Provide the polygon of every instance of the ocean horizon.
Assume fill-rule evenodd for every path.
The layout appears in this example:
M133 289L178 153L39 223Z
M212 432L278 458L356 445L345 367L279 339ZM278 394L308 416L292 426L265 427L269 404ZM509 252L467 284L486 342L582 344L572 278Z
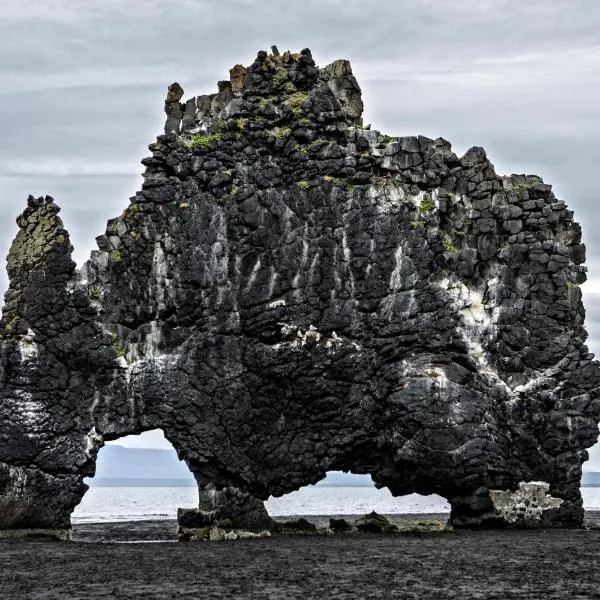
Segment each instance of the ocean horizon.
M83 523L175 519L179 508L198 507L198 493L194 481L185 480L102 479L95 480L73 513L72 520L74 524ZM362 514L374 511L384 514L415 514L450 513L450 507L445 499L436 495L423 496L416 493L394 498L386 488L377 490L372 483L347 485L323 481L277 498L271 497L264 503L271 517L280 517L296 515L349 515ZM600 485L588 484L581 487L585 510L600 510Z

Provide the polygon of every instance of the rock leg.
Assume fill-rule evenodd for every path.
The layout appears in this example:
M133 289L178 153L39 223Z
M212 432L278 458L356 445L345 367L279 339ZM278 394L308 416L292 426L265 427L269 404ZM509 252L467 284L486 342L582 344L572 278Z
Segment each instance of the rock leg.
M53 476L38 470L21 467L13 467L0 463L0 538L31 537L42 537L63 540L70 539L71 526L70 517L71 513L80 500L87 488L77 476Z
M232 487L218 490L210 484L199 488L199 509L178 509L178 534L180 539L188 539L198 537L202 539L208 537L208 530L214 527L220 527L228 529L238 529L246 531L257 532L272 529L275 523L269 516L265 508L263 501L240 490Z

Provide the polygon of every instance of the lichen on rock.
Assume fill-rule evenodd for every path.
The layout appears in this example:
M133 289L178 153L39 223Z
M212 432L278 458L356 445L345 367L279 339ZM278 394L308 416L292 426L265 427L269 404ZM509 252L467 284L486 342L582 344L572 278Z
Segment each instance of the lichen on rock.
M85 490L82 477L93 474L96 453L105 441L160 427L196 477L203 498L214 502L194 512L209 532L225 518L235 530L260 531L273 526L261 502L317 481L332 469L370 474L378 487L387 487L394 495L435 493L449 499L454 527L523 526L515 517L521 482L543 481L553 502L527 514L526 525L562 526L582 523L581 466L598 435L600 369L587 349L580 285L585 279L585 248L573 214L538 176L499 176L482 148L475 147L459 158L446 140L414 136L388 136L362 126L362 94L347 60L319 69L307 49L297 53L260 53L249 67L235 66L216 93L186 99L179 83L168 88L165 133L149 146L142 186L120 216L110 221L89 261L76 273L68 237L50 199L30 199L9 257L10 284L0 328L0 528L64 528Z

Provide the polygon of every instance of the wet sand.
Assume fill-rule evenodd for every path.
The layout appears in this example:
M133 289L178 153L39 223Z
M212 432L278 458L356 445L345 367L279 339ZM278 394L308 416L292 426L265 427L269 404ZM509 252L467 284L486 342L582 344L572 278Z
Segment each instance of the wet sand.
M297 537L289 536L207 543L157 543L151 540L174 540L174 522L164 521L85 525L74 528L74 542L0 541L0 599L80 599L257 598L341 598L414 598L559 599L600 598L600 528L600 513L593 513L586 516L588 528L576 530L498 531L481 532L373 534ZM138 543L120 543L116 540Z

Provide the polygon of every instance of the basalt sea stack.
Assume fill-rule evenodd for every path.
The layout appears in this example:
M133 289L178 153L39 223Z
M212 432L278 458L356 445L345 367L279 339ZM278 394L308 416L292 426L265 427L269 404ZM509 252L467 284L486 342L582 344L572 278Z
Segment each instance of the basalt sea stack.
M165 132L151 145L142 187L119 217L110 220L89 261L78 272L71 258L71 245L52 198L29 199L7 260L10 279L0 329L0 529L68 536L71 512L86 491L82 478L93 474L96 454L105 441L160 427L194 474L200 490L202 510L182 512L180 519L191 527L227 518L233 526L255 531L272 525L262 501L320 480L329 469L365 473L396 495L437 493L450 501L454 527L577 525L582 521L581 466L598 435L600 369L584 344L586 336L579 284L585 280L580 228L563 202L537 176L498 176L482 148L472 148L460 159L444 139L387 136L363 127L361 91L346 60L318 69L307 49L297 54L260 52L250 67L235 66L217 93L183 100L183 88L173 83L167 95Z

